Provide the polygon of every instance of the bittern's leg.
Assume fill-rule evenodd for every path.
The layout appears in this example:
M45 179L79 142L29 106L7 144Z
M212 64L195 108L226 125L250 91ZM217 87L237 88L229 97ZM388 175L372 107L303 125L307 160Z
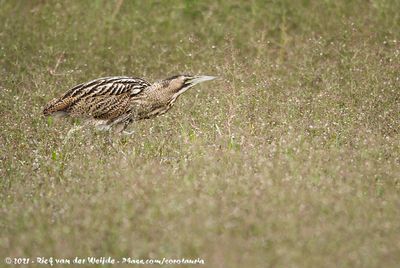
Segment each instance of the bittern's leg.
M124 123L117 123L119 124L115 124L113 127L113 132L117 134L123 132L124 132L125 128L126 128L126 124Z
M111 135L113 134L110 132L107 133L107 137L106 139L109 145L117 152L119 152L119 151L114 145L114 140L113 140Z
M118 123L114 125L113 126L113 132L117 134L119 134L130 135L134 133L134 131L128 132L130 131L126 131L126 129L129 124L130 123L123 122L119 122L121 123Z
M112 137L113 133L112 129L110 125L106 123L96 124L96 129L102 132L107 132L103 134L107 135L105 137L106 144L107 142L114 150L118 152L117 148L114 146L114 142Z
M124 130L122 133L122 134L127 135L131 135L135 133L135 131L133 130L129 131L125 130L128 126L129 124L129 123L125 125L125 129Z
M119 147L118 149L115 145L115 141L112 137L116 135L113 133L121 133L124 131L125 125L123 124L118 124L114 126L112 130L114 131L108 131L108 142L111 147L119 154L121 154L126 158L127 155L124 152L120 146L117 147ZM117 145L119 145L118 143L117 141Z

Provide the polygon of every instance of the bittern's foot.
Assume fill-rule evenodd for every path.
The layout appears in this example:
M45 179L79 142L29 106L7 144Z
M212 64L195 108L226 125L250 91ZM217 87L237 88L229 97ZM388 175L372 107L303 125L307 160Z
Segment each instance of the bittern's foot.
M135 131L126 131L125 129L122 133L122 134L127 135L131 135L135 133Z
M71 138L72 134L78 130L82 129L85 125L77 125L79 126L75 126L68 131L65 138L63 142L63 144L66 144L69 140Z

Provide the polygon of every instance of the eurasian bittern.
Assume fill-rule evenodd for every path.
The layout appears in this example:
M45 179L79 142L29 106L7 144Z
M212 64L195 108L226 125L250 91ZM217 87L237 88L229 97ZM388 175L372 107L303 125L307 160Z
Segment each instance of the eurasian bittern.
M148 119L166 113L174 104L177 98L183 93L198 83L214 79L216 77L210 76L202 76L178 75L152 84L140 78L122 77L109 77L101 78L85 83L80 84L69 90L59 98L54 99L45 106L43 112L44 116L53 115L57 117L64 116L78 117L87 119L99 129L104 130L110 130L111 128L118 133L123 132L129 134L125 130L129 124L137 120Z

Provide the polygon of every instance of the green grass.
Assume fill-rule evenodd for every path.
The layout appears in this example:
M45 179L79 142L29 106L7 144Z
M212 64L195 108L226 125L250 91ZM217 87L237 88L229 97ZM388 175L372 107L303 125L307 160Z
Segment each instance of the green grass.
M0 201L0 257L49 257L102 256L142 258L204 258L207 267L398 267L400 256L400 2L395 0L347 1L151 1L0 1ZM76 133L64 144L65 135L73 125L73 121L45 119L40 112L45 103L76 84L102 76L123 75L143 77L153 81L180 73L216 75L219 79L194 88L181 97L174 108L164 116L135 124L136 134L130 137L114 137L116 150L109 146L107 135L89 128Z

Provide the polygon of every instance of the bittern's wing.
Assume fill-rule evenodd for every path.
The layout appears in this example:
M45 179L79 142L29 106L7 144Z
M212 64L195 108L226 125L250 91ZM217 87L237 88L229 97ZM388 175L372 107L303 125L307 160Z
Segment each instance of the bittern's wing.
M129 106L129 99L142 93L144 89L151 85L150 83L140 78L124 77L104 77L86 83L80 84L67 91L64 95L57 99L54 99L47 104L43 111L43 115L49 115L57 112L79 116L90 117L98 119L109 119L119 115Z

